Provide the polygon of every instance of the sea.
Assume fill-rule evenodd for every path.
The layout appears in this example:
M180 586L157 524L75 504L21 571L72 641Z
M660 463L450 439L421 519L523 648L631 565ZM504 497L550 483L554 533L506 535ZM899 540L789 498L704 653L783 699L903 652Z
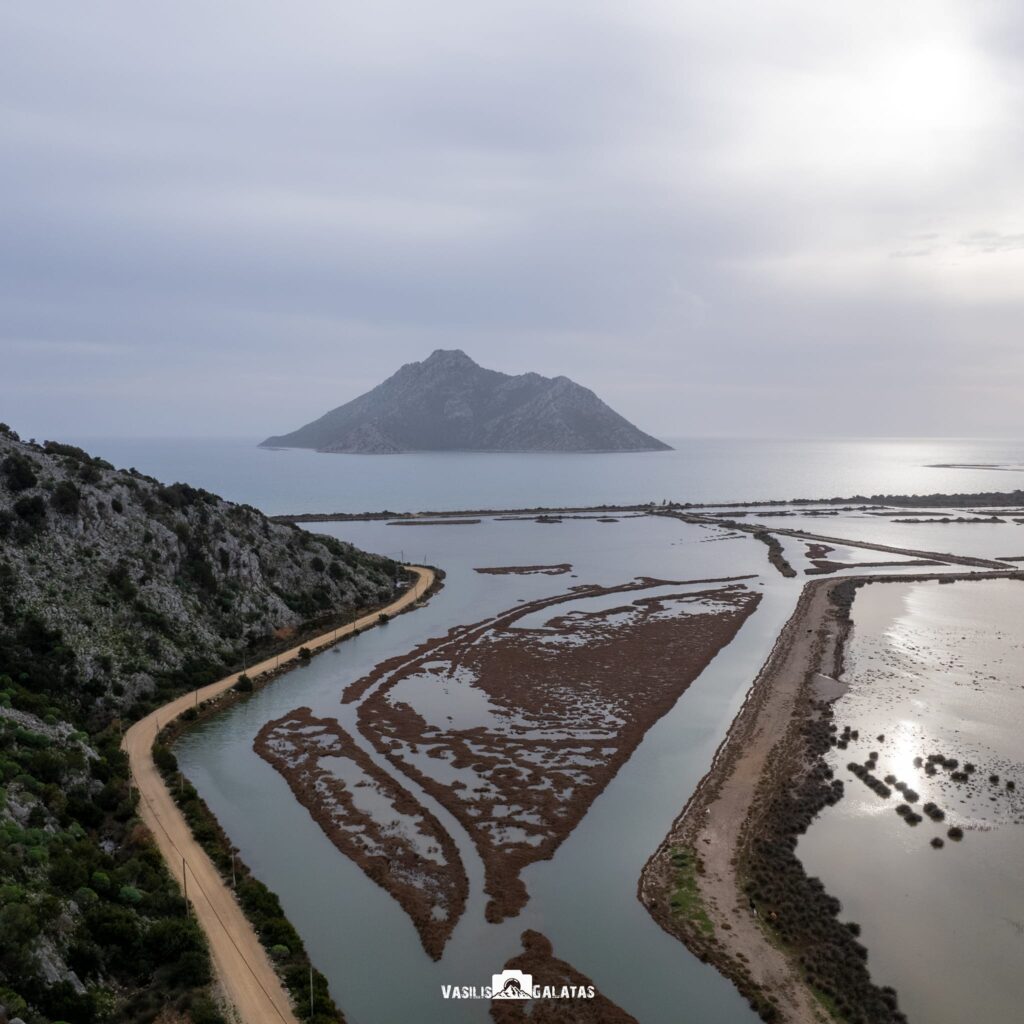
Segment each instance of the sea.
M667 438L674 450L665 452L596 454L479 453L457 452L386 455L344 455L259 448L259 438L145 438L84 436L71 440L120 468L134 467L167 483L181 481L257 507L268 514L386 511L399 512L640 503L670 501L710 503L718 502L1011 490L1024 486L1024 440L875 438L863 439Z

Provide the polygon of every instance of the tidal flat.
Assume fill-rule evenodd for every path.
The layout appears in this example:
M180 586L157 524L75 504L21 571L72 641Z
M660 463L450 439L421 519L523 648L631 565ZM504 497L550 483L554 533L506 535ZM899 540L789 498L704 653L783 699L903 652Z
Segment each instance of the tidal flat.
M712 763L807 585L855 578L1011 572L1015 565L993 560L994 540L942 548L936 538L944 543L1018 529L1015 525L898 524L867 508L725 509L680 519L671 515L471 516L451 530L449 515L406 532L381 521L316 523L313 527L382 554L443 567L447 584L427 605L322 655L185 735L177 746L179 762L259 877L275 889L346 1014L363 1024L398 1020L486 1022L487 1001L444 1001L441 985L481 985L528 948L550 943L564 976L589 978L614 1011L648 1024L678 1024L680 1009L707 1024L744 1024L757 1016L726 978L684 951L635 895L644 865ZM675 882L664 898L685 906L703 930L699 864L685 849L667 849ZM914 1005L906 990L917 979L886 974L869 935L869 914L849 910L841 886L817 866L827 889L864 925L872 981L899 986L902 1006ZM839 705L859 688L828 668L829 684L814 699ZM835 845L839 875L861 874L861 858ZM968 850L973 833L954 849L920 844L919 857L937 859ZM831 806L800 842L801 857L832 810ZM919 584L950 593L990 584ZM729 930L707 916L717 942L729 943ZM783 713L769 739L782 738L790 718ZM915 830L890 809L900 837ZM417 875L434 879L415 894Z
M636 880L647 856L702 773L790 608L793 587L769 566L764 546L720 528L695 526L646 515L613 523L568 518L559 523L487 520L457 529L441 526L402 532L378 523L323 524L320 528L365 547L443 566L446 587L425 606L323 654L183 737L176 749L181 764L256 873L275 889L346 1014L357 1021L489 1021L488 1002L442 1000L442 984L488 984L493 973L522 952L522 932L532 929L550 939L558 959L594 982L604 997L643 1022L676 1022L681 1004L712 1024L733 1024L756 1019L728 981L684 951L657 927L635 897ZM518 873L528 898L520 912L498 924L487 921L486 869L469 823L475 806L451 797L442 802L414 777L399 772L399 782L452 837L468 880L468 898L437 962L426 953L414 922L395 898L338 848L292 791L287 780L252 748L261 729L305 707L318 721L335 720L348 737L360 738L359 702L343 702L344 693L388 663L405 664L422 644L431 649L455 632L521 609L521 628L509 623L509 643L544 632L544 650L572 657L579 634L604 634L609 659L615 633L635 627L674 634L689 611L706 627L713 590L732 608L743 589L735 636L685 688L670 672L660 682L668 695L653 711L607 692L598 721L558 697L557 661L551 661L551 701L538 693L529 732L571 730L549 753L566 758L562 771L590 789L579 823L545 820L542 806L529 834L495 833L504 859L536 835L560 835L542 860L523 863ZM430 675L440 658L426 652L426 675L395 682L399 713L436 714L456 734L473 733L483 716L496 733L484 742L498 747L516 721L466 675ZM462 766L427 753L428 743L413 750L395 735L384 753L364 737L361 749L378 769L393 774L406 757L450 783L468 779L479 759ZM318 765L343 783L348 770L331 742ZM476 569L567 565L572 571L556 573L479 573ZM611 743L613 772L594 753L594 743ZM354 802L365 810L381 804L360 786ZM528 770L537 753L525 748L517 758L519 771ZM638 589L601 596L572 588L621 588ZM488 818L503 814L503 801L488 798ZM433 679L439 694L424 703L424 685ZM467 698L445 703L444 689ZM494 634L479 638L482 655Z

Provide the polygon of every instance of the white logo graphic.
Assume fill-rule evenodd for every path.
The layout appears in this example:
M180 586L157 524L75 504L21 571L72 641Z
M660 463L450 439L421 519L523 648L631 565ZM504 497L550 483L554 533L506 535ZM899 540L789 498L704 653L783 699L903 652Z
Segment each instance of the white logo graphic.
M448 1000L508 1000L593 999L597 995L594 985L534 985L532 975L516 970L508 969L491 976L491 986L462 985L442 984L441 989L442 998Z
M491 987L492 999L503 999L524 1000L532 998L533 988L533 982L532 975L516 970L506 970L501 973L492 976L492 983Z

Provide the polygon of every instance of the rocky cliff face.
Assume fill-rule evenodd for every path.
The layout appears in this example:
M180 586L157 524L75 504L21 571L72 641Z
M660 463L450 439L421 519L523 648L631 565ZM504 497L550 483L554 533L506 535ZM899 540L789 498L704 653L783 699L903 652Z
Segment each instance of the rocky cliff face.
M35 1024L172 1021L182 1024L224 1024L206 942L137 815L137 798L120 745L122 724L188 688L216 679L284 633L391 599L400 566L333 540L270 522L257 511L181 484L167 486L135 472L123 472L71 446L25 444L0 424L0 1021L22 1018ZM305 985L305 951L277 910L274 935L289 935L290 960L281 960L282 970L298 969ZM277 899L250 879L239 884L241 899L256 899L269 915ZM323 999L316 1020L338 1020Z
M233 504L182 483L167 486L136 472L120 471L76 448L52 443L35 447L0 432L0 673L34 645L62 652L62 663L48 683L60 697L79 692L81 703L122 709L160 689L182 688L239 661L247 651L328 614L384 603L394 593L397 565L332 539L273 523L255 509Z
M547 378L534 373L512 376L482 368L460 350L437 350L425 361L407 364L376 388L290 434L267 438L265 446L314 448L326 452L371 453L454 450L481 451L605 452L669 450L669 446L636 428L587 389L565 377Z

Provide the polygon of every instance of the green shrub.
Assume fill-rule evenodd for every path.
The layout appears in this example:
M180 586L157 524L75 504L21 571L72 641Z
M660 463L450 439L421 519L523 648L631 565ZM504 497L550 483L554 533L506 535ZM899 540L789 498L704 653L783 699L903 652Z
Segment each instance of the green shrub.
M38 495L20 497L14 504L14 511L28 526L37 531L46 521L46 506L43 498Z
M178 771L178 762L173 752L164 744L157 743L153 745L152 752L153 760L158 769L165 774Z
M4 474L8 488L15 493L35 487L38 481L34 471L32 461L22 454L12 453L6 457L0 465L0 470Z
M81 493L76 485L68 481L61 481L56 486L51 495L50 502L55 511L64 515L77 515L80 509L81 499Z
M134 886L125 885L120 888L118 895L120 901L131 905L135 905L141 902L143 898L143 894Z

